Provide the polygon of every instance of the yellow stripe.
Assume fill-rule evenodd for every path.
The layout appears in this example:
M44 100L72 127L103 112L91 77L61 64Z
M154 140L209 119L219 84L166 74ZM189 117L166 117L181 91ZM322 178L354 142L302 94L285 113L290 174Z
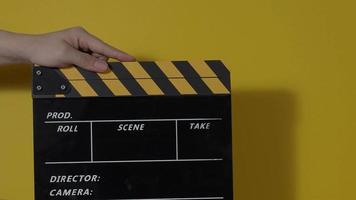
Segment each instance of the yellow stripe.
M60 69L61 71L70 82L72 86L76 89L81 96L97 96L97 94L86 81L85 79L76 68L77 67L70 67L66 68L62 68Z
M70 81L70 82L74 88L78 91L81 96L98 96L97 94L90 86L85 80L73 80L75 81Z
M64 98L66 96L63 94L56 94L55 97L58 98Z
M122 62L122 63L126 68L132 75L133 77L137 79L138 78L152 78L149 75L138 62Z
M170 78L169 80L181 94L197 94L196 92L188 82L183 78Z
M190 63L190 64L200 76L201 77L217 77L217 76L212 70L206 63L205 61L201 60L192 60L188 62Z
M152 80L150 76L143 68L138 62L124 62L122 63L132 75L145 91L148 95L162 95L164 94L154 81Z
M180 72L175 66L172 62L168 61L157 61L155 62L163 72L168 78L182 78L184 77Z
M99 76L103 81L108 88L112 91L114 95L119 96L126 96L131 95L131 94L118 78L113 72L113 71L110 70L103 73L98 73Z
M97 73L100 78L103 79L118 79L116 75L110 70L107 71L102 73Z
M113 93L113 94L119 96L121 96L125 95L123 96L131 95L129 91L126 88L121 82L120 80L103 80L103 81L106 85Z
M136 80L146 92L149 95L162 95L164 94L161 90L152 79L136 79Z
M151 78L150 76L138 62L124 62L123 64L136 80L148 95L165 95L158 86ZM171 61L156 61L156 63L163 72L169 79L169 80L181 94L198 94L189 83L174 65ZM226 94L230 93L228 90L217 77L215 73L211 69L204 61L188 61L202 78L204 82L214 94ZM87 83L85 79L75 67L68 68L61 68L60 70L78 92L82 96L98 96L92 87ZM98 73L99 76L111 91L117 96L128 95L132 95L112 71L109 71L104 73ZM61 94L57 94L56 97L65 97ZM213 78L206 78L211 77Z
M68 80L83 80L85 79L76 68L77 67L68 67L66 68L61 68L60 70L65 76Z
M222 83L218 78L202 78L202 79L204 82L210 89L213 93L218 94L229 94L230 92L228 90Z

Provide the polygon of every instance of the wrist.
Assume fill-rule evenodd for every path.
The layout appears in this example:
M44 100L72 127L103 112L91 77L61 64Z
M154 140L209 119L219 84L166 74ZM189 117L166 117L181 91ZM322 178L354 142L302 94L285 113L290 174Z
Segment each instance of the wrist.
M33 45L33 39L31 38L35 37L35 36L23 34L19 34L0 30L0 61L5 64L30 64L31 62L30 57L29 57L31 49Z

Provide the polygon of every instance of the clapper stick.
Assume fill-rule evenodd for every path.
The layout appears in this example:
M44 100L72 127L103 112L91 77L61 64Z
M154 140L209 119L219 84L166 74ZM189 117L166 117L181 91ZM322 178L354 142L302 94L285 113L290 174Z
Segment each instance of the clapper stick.
M207 61L168 61L124 62L110 63L110 71L100 74L73 67L57 69L44 67L33 67L34 140L35 178L35 200L52 199L91 199L95 200L126 199L232 199L231 110L230 79L229 72L221 61L211 60Z

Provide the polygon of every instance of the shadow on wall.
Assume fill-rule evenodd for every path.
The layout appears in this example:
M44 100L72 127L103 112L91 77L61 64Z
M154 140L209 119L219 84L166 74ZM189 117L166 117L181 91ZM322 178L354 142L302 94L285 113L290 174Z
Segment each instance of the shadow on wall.
M287 91L272 91L258 90L256 91L233 91L232 104L233 102L233 126L234 134L233 138L234 164L234 187L235 197L239 200L295 200L295 134L294 130L296 103L295 96L291 93Z
M7 65L3 66L0 66L0 90L30 90L31 88L31 71L32 69L30 65Z

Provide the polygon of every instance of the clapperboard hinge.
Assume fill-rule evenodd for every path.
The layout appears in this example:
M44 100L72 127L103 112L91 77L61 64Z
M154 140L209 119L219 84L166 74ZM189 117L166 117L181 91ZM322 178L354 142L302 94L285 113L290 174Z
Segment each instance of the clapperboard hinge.
M116 62L110 63L110 69L104 73L96 73L74 67L62 68L53 70L45 67L34 67L33 74L34 72L33 90L34 98L53 97L64 97L68 98L75 97L101 97L124 96L131 96L164 95L168 96L189 95L224 95L230 93L230 78L229 71L221 61L215 60L205 61L200 60L196 61L166 61L122 62Z

